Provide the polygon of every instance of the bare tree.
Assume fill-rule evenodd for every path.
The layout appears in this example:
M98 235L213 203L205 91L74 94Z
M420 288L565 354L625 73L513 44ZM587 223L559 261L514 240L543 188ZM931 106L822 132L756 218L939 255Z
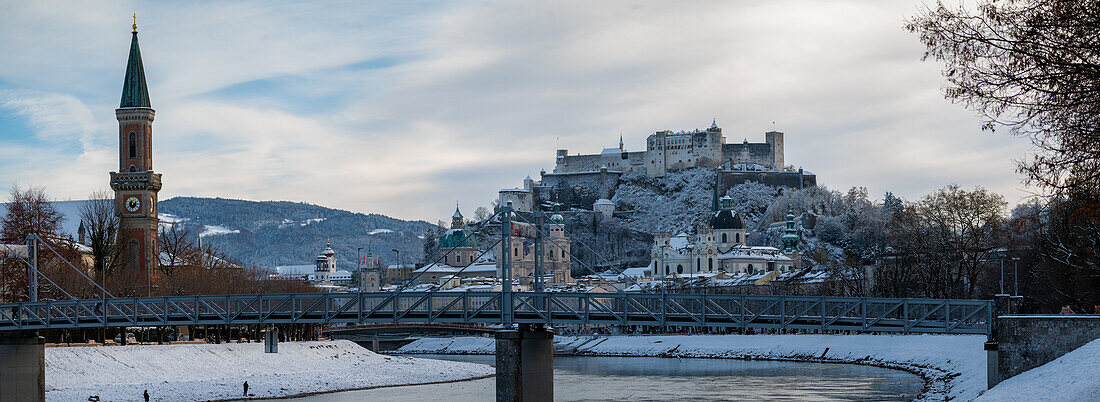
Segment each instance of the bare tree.
M120 258L121 248L117 246L116 238L120 221L114 210L113 199L111 193L105 190L98 190L91 194L88 201L81 206L80 213L81 222L85 228L86 238L91 251L94 271L101 282L117 267L121 265Z
M1048 189L1059 190L1100 182L1100 11L1095 1L1063 0L978 0L976 7L962 5L950 8L940 2L934 7L925 9L906 22L905 29L919 34L927 49L924 58L944 62L945 97L983 114L986 120L984 130L1007 127L1012 134L1029 136L1038 150L1036 155L1019 163L1019 171L1026 175L1028 181Z
M52 206L43 187L31 187L23 189L13 184L10 190L10 201L6 206L5 214L0 220L0 243L13 244L23 244L29 235L37 235L44 241L64 240L65 236L61 232L61 224L65 217ZM6 258L0 265L0 301L14 301L25 300L27 296L28 266L17 258ZM43 256L40 266L44 266L53 257L52 253Z
M30 187L22 190L18 185L13 185L10 190L10 201L7 205L7 211L3 218L0 218L0 241L7 243L23 243L29 234L35 234L48 239L60 239L64 238L61 225L64 220L64 216L54 208L46 194L44 187Z
M484 221L486 219L491 216L491 212L487 207L482 206L475 209L474 214L474 219L478 222Z
M194 259L195 255L198 251L195 245L191 241L191 231L183 225L177 222L175 223L167 223L161 226L158 235L161 258L159 268L168 277L172 277L175 273L177 268Z
M930 280L943 281L944 285L955 290L949 292L952 297L973 297L984 272L989 265L990 251L1003 246L1000 238L1006 203L1001 195L989 191L979 186L972 191L963 190L957 185L950 185L922 198L917 207L922 227L921 241L931 240L930 248L923 250L925 255L939 256L938 260L930 261L930 266L942 267L942 275Z

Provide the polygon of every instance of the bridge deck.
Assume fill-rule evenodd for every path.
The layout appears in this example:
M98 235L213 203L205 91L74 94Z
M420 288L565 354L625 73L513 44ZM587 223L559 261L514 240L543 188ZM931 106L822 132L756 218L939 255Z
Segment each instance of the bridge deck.
M940 333L989 334L993 302L985 300L902 299L704 294L664 294L529 292L504 293L496 292L379 292L375 293L279 294L90 299L0 304L0 331L102 327L222 324L353 323L538 323L550 325L583 324L876 331L910 333Z

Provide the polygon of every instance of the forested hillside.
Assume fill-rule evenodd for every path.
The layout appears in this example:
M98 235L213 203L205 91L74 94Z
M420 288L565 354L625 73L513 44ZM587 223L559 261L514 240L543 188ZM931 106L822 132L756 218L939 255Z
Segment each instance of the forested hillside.
M160 202L161 224L175 222L190 231L193 236L201 236L203 243L216 245L221 252L246 264L268 267L277 265L310 264L329 240L337 254L339 270L354 267L357 247L363 247L362 254L372 251L386 263L396 263L396 254L391 250L400 249L402 261L418 261L421 251L420 237L431 224L421 221L404 221L377 214L354 213L310 204L280 201L252 201L212 198L177 197Z

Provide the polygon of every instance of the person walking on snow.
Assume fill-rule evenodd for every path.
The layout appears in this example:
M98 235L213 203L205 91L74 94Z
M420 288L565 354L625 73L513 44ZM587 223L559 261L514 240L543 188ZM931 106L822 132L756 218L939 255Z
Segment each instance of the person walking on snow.
M249 386L246 380L243 385L243 396L248 396L248 390Z
M150 398L150 396L147 390L144 390L143 394L145 402L149 402Z

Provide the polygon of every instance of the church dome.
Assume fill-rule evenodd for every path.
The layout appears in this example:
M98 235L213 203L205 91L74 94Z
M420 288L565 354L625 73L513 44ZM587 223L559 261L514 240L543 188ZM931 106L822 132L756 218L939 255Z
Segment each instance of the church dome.
M711 220L711 227L716 230L729 229L745 229L745 223L741 214L728 209L722 209L714 214Z
M463 228L458 229L450 229L440 239L440 249L463 248L476 248L478 247L476 238L471 231Z
M330 257L334 256L335 252L334 251L331 247L331 244L327 244L325 250L324 248L321 254L321 255L326 257Z

